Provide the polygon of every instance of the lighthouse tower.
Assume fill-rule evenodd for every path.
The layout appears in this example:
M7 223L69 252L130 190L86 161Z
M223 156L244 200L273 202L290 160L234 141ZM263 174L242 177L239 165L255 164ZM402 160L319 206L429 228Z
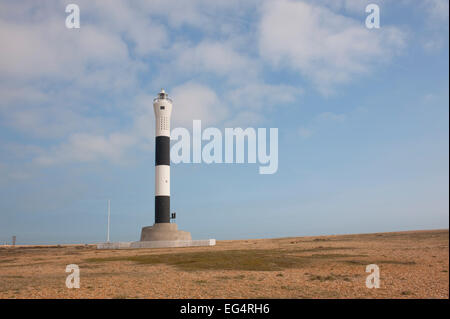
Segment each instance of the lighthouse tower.
M132 242L109 242L109 231L108 234L108 242L97 244L97 249L126 249L149 248L174 247L203 246L213 246L217 243L215 239L199 240L192 240L190 232L178 230L177 224L170 222L170 198L171 194L170 185L170 121L173 103L163 88L153 101L153 105L156 122L155 129L155 200L154 208L155 214L155 221L153 226L147 226L142 228L140 241Z
M181 240L191 240L191 236L189 232L179 231L175 223L170 223L170 121L172 110L172 100L167 96L169 95L162 89L153 102L153 107L156 121L155 126L155 203L154 207L155 211L155 222L154 226L142 227L141 241L155 241L162 240L166 241Z
M172 109L172 100L169 98L167 92L166 94L163 88L153 102L154 113L156 118L156 122L155 126L156 130L155 145L155 223L170 223L170 120Z

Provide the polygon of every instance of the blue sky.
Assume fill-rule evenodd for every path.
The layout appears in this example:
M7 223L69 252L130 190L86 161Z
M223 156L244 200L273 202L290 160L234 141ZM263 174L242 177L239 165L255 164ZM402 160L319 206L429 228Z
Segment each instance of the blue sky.
M193 238L236 239L445 228L449 226L449 90L448 0L394 1L339 0L307 1L123 1L0 1L0 228L0 242L7 242L15 234L19 243L78 243L99 242L106 238L106 201L110 198L112 212L111 239L115 241L139 240L140 228L154 223L154 121L152 99L162 86L174 100L172 127L192 128L192 120L201 118L203 127L276 127L279 132L278 172L272 175L259 175L257 164L178 164L171 167L171 207L177 212L178 228L192 232ZM381 29L365 28L365 7L369 2L380 5ZM66 29L65 6L70 3L78 3L81 13L81 29Z

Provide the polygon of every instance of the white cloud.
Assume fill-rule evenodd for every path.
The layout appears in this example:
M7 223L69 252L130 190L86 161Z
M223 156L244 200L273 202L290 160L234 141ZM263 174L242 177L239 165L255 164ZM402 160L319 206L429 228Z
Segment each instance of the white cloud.
M354 20L337 14L329 9L308 4L283 1L268 2L261 12L255 7L256 1L242 2L235 0L197 0L182 2L172 0L138 1L131 2L119 0L113 2L80 0L82 20L80 30L67 30L64 25L64 4L48 4L44 2L13 2L0 4L0 37L6 43L0 51L0 119L6 126L36 138L57 139L59 144L49 148L47 152L36 157L36 162L47 164L74 161L122 160L128 150L134 147L149 148L154 135L153 95L147 94L147 88L162 79L170 80L157 83L170 88L175 83L182 83L169 92L174 99L173 126L191 127L193 119L201 119L206 126L222 124L248 126L263 122L273 108L296 102L303 89L282 84L283 80L271 79L270 84L264 82L265 62L299 71L314 81L323 92L331 89L335 84L348 81L354 76L367 72L379 61L390 57L401 44L403 36L398 29L385 27L378 33L369 32ZM321 2L329 7L355 12L362 5L353 0L328 1ZM259 30L254 25L262 12Z
M124 160L126 150L135 144L136 140L133 136L121 133L113 133L106 137L104 136L81 133L77 133L70 136L67 142L55 147L47 154L38 156L35 160L36 163L43 165L48 165L71 162L83 162L100 161L104 160L118 163Z
M308 4L321 6L326 7L334 11L339 11L344 10L350 12L355 13L359 11L359 13L363 13L365 9L365 2L371 1L369 0L318 0L320 1L314 0L303 0L303 2L307 2Z
M81 28L69 30L64 25L65 17L64 2L56 5L43 2L26 2L2 3L0 13L0 37L5 44L0 51L0 82L1 86L0 117L2 124L33 137L58 139L82 132L95 136L111 130L104 125L112 120L95 116L99 114L123 115L130 112L134 122L133 135L149 139L148 121L153 122L153 114L142 110L134 113L127 109L111 112L116 105L108 105L98 97L107 92L109 98L118 97L123 93L143 96L138 80L139 72L154 69L153 60L147 56L153 54L158 58L166 59L171 54L180 73L189 74L197 72L214 74L241 81L251 73L250 66L255 69L255 63L235 49L236 37L226 42L209 39L196 44L182 45L182 40L169 41L165 23L173 27L190 26L217 31L225 25L227 30L236 31L235 22L226 13L239 11L235 16L236 20L244 14L243 6L236 10L238 1L220 1L213 3L201 0L183 3L176 1L137 1L132 3L120 0L109 3L97 0L93 1L80 0L77 4L81 7ZM225 118L227 112L214 91L207 87L191 83L187 86L178 86L174 91L192 111L181 110L179 115L174 117L174 124L192 122L180 119L186 117L202 118L206 122L216 123ZM167 67L161 70L158 66L152 76L166 73ZM217 17L228 21L221 26L217 25ZM147 97L150 106L152 97ZM96 108L103 108L103 113Z
M141 9L148 11L159 16L164 16L172 27L192 26L200 28L211 25L211 19L202 12L202 8L210 8L211 3L208 1L200 1L196 0L192 1L160 0L154 0L152 1L140 1L138 5Z
M378 0L374 2L373 0L324 0L320 1L308 0L308 2L312 4L316 4L320 3L334 11L342 10L346 12L354 14L358 16L363 17L367 15L365 11L366 6L369 4L375 3L383 9L384 5L388 0Z
M110 3L100 0L87 0L80 2L80 6L87 9L87 14L95 17L98 23L114 33L122 34L124 38L128 39L132 42L134 51L136 54L141 56L153 53L163 52L169 44L167 30L163 25L148 17L155 12L150 8L146 7L138 1L134 5L128 1L120 0L116 0Z
M208 41L203 41L197 45L189 47L182 46L178 48L179 54L176 61L176 65L178 70L192 74L207 72L209 72L224 76L229 76L229 80L234 81L241 81L243 76L247 79L250 74L255 74L257 66L248 58L235 50L230 43L224 43Z
M422 44L424 49L427 53L432 53L440 51L443 47L448 47L448 43L449 35L448 37L449 25L449 0L426 0L421 2L418 8L424 17L425 19L424 28L424 33L420 35L419 40Z
M22 86L18 87L14 86L10 86L6 84L2 84L0 87L0 97L1 95L0 104L0 112L4 111L7 109L12 109L14 105L25 103L37 103L39 104L48 101L48 96L42 91L32 87L28 86Z
M154 96L147 94L141 94L136 97L134 102L135 108L132 115L134 120L133 129L133 134L139 137L141 142L144 147L148 147L152 142L155 135L154 131L155 129L155 120L153 106L153 102Z
M153 96L142 94L129 104L132 109L133 125L129 130L107 134L77 133L71 134L67 141L53 147L49 151L40 153L35 157L34 162L41 165L50 165L74 162L87 162L110 161L116 163L126 162L129 157L129 151L136 147L148 151L152 151L154 131ZM171 96L174 101L174 109L172 117L172 128L179 126L191 129L193 120L198 119L202 120L202 125L212 125L224 120L227 116L227 110L221 102L215 92L206 86L193 82L188 82L172 89Z
M139 9L145 11L160 17L163 17L169 26L176 29L187 27L198 29L207 34L222 35L227 35L245 26L248 27L248 15L255 12L255 6L260 4L260 0L249 0L245 1L235 0L217 0L213 1L207 0L192 0L188 1L170 0L151 0L134 1Z
M208 125L215 124L225 119L228 114L227 108L223 105L215 92L208 87L194 82L189 82L173 88L172 93L174 103L172 120L173 118L173 127L180 126L188 128L188 129L192 127L192 121L198 119L202 120L202 124Z
M261 83L250 83L230 91L228 94L228 98L232 105L240 108L261 109L265 107L281 107L285 104L291 103L295 101L299 95L303 93L303 89L287 85L273 85Z
M259 44L261 55L275 66L296 70L310 78L324 94L331 91L336 84L348 82L355 76L369 72L373 66L389 59L400 49L404 46L404 35L398 28L385 26L373 32L364 27L363 22L352 19L335 13L327 8L312 5L303 2L281 1L267 3L264 9L260 25L260 35Z
M313 131L310 129L305 127L301 127L298 129L298 133L301 138L306 139L312 136L313 135Z
M242 128L253 127L263 122L265 119L261 112L257 112L250 110L245 109L243 110L234 112L232 117L224 122L224 127L240 127Z
M124 1L116 1L110 4L100 1L77 1L81 8L81 28L68 30L65 26L65 3L52 4L41 2L10 2L1 4L0 15L0 37L4 45L0 51L0 123L4 126L34 139L46 139L59 140L69 138L40 155L38 161L47 163L80 160L98 159L108 155L115 161L121 153L120 149L131 143L132 135L126 138L127 134L119 133L108 134L108 127L120 116L121 123L128 110L116 110L124 98L123 92L130 94L139 89L137 76L146 66L138 56L161 50L161 46L157 46L165 41L165 31L162 26L156 25L141 12L132 8L130 4ZM90 141L100 147L98 151L89 149ZM118 153L113 152L108 145L118 146ZM66 154L74 155L71 160Z
M37 138L55 139L62 138L75 131L94 131L98 130L98 126L107 122L108 120L95 117L84 116L65 108L53 106L42 106L44 107L17 108L3 113L2 120L7 126L12 127L17 131L32 137Z
M449 1L447 0L425 0L424 3L426 9L429 14L431 19L438 20L438 22L442 22L447 23L447 27L448 29L449 11Z
M138 67L129 59L126 44L121 41L119 37L97 27L89 26L73 31L67 29L56 20L48 20L38 24L19 25L0 20L0 37L6 44L0 52L0 70L1 78L20 82L35 80L55 79L69 81L76 81L78 85L88 86L91 79L95 80L98 86L109 86L125 82L115 80L114 72L124 73L128 77L123 71Z

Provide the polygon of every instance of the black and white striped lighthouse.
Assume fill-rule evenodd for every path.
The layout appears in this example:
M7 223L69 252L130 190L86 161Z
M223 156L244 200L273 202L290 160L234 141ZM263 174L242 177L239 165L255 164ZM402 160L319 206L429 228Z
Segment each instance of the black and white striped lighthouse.
M156 123L155 127L156 131L155 144L155 223L170 223L170 121L172 109L172 101L165 92L163 88L158 95L153 101L153 106L156 119Z
M170 130L170 121L172 110L172 101L165 92L163 88L157 96L153 101L153 105L156 122L155 129L155 205L155 222L153 226L147 226L142 228L141 237L140 242L147 242L164 241L163 245L191 245L191 233L179 230L177 224L170 222ZM174 241L177 243L167 244ZM179 241L185 241L180 244Z

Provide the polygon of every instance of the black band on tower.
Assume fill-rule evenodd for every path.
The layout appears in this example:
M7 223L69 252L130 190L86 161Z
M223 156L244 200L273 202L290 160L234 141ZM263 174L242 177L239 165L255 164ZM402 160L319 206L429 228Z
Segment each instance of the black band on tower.
M156 136L155 145L156 143L155 158L155 165L170 165L170 137L166 136Z
M155 196L155 223L170 223L170 196Z

